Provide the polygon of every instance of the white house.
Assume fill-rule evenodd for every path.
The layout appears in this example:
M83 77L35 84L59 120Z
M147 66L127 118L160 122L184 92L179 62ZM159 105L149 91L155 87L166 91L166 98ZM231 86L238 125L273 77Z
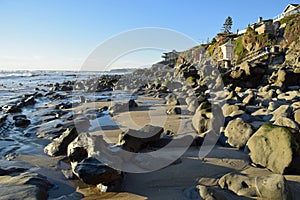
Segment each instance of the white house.
M221 61L223 61L225 65L225 68L229 67L231 63L231 62L234 58L234 45L230 42L232 41L229 41L224 44L220 46L222 52L222 56L220 60Z
M285 8L282 13L273 18L274 21L278 21L283 18L290 15L295 14L300 12L300 4L288 4Z

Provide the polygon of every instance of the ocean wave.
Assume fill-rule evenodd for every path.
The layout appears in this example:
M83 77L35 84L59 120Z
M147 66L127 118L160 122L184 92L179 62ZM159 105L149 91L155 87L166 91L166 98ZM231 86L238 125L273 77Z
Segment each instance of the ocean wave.
M25 77L29 77L38 76L38 74L36 74L29 72L21 72L23 73L19 72L13 72L9 73L5 72L7 73L0 72L0 78L10 78Z

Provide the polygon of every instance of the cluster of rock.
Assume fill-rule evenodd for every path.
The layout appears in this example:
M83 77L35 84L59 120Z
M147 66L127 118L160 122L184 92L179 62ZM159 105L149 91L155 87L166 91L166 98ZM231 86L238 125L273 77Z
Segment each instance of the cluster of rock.
M112 91L113 88L118 80L123 76L121 75L102 75L102 76L95 78L80 80L81 76L74 78L78 80L76 81L68 81L64 82L61 84L58 83L52 84L49 85L52 86L51 90L54 91L67 91L78 90L82 90L86 92L97 92Z
M175 67L173 76L167 77L169 82L173 82L177 87L171 89L154 81L152 84L148 82L144 87L137 88L133 83L130 88L134 88L136 93L147 95L154 97L164 97L168 106L174 106L167 113L180 114L181 110L176 106L181 105L187 105L187 109L193 114L193 125L200 137L205 138L211 129L220 128L220 134L219 143L227 147L231 147L240 149L248 153L252 162L257 166L264 167L277 174L296 173L300 172L299 162L300 158L299 118L300 110L300 81L300 72L297 67L279 66L269 66L264 62L250 63L246 62L231 69L226 70L222 69L220 75L211 70L209 76L203 76L205 69L205 64L200 67L184 63ZM251 193L251 188L244 194L229 187L219 184L223 188L228 188L237 194L250 197L257 196L264 198L279 198L286 199L287 192L284 177L275 175L268 177L264 177L261 179L276 179L281 186L273 191L272 188L265 194L256 191ZM151 73L149 70L139 71L139 77L145 77L144 72L148 77ZM223 119L219 115L224 116L224 123L218 123L222 127L213 127L217 124L214 122ZM272 187L271 183L265 187ZM216 109L217 106L222 109ZM210 65L209 61L206 65Z

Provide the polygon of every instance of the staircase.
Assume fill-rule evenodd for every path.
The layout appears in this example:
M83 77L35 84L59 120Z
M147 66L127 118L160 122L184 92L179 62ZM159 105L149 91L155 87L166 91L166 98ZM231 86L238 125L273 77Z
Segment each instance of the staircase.
M271 53L269 51L265 51L264 48L259 50L246 55L245 57L240 60L239 60L234 64L238 65L242 63L247 61L247 62L251 63L257 60L259 60L265 57L265 56L269 56Z

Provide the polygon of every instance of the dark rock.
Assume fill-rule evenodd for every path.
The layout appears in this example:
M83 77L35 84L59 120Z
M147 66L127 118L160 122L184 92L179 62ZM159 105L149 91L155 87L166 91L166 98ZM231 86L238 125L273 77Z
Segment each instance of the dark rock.
M22 101L24 105L25 106L34 105L36 102L34 96L29 96L31 97L26 98Z
M49 155L52 156L66 155L68 146L78 135L76 128L72 128L68 129L64 132L62 134L59 138L56 138L53 142L49 144L44 148L44 152Z
M63 91L72 91L73 89L73 87L68 85L63 85L60 90Z
M84 159L88 157L88 153L86 149L87 148L81 147L73 147L75 148L68 147L69 151L68 149L68 156L71 162L80 162Z
M222 74L224 85L228 85L232 83L233 87L251 88L257 88L262 82L264 77L267 72L268 67L266 64L262 63L255 63L251 64L247 63L244 63L234 68L227 72Z
M15 121L15 125L16 127L20 127L24 128L28 126L31 122L31 121L27 119L25 115L16 115L18 116L14 116L13 118Z
M73 171L76 176L85 183L89 184L96 185L100 183L104 184L108 184L113 183L120 180L122 178L122 174L116 170L112 168L111 168L103 163L92 157L85 159L74 167Z
M129 108L134 108L138 106L136 102L132 99L127 102L119 102L113 103L113 105L109 107L109 111L111 114L115 114L123 112L127 112L131 109Z
M124 132L119 135L119 144L122 144L122 148L128 151L134 152L138 152L142 149L147 147L148 146L150 142L154 142L159 140L162 133L163 133L164 129L161 127L154 126L150 125L147 125L142 128L143 129L137 130L130 129Z
M59 103L59 104L55 106L55 109L68 109L73 107L73 104L70 102L61 102L63 103Z
M7 113L17 113L22 112L21 108L18 107L13 105L4 105L2 108L3 111Z
M36 173L26 172L22 172L24 173L18 173L5 176L0 176L0 193L1 199L11 199L18 200L29 199L33 199L46 200L48 196L47 191L48 189L52 187L52 184L46 179L47 178Z
M80 99L81 104L82 103L86 103L86 99L84 95L83 97L81 94Z
M275 86L279 87L283 90L290 86L299 86L300 84L300 74L299 72L295 73L293 69L281 69L277 71L277 73L272 74L272 75L269 80L269 83L273 84L273 86Z
M128 103L129 107L129 108L133 108L138 107L138 105L132 98L131 101L130 99Z
M9 115L0 115L0 128L2 125L6 120L8 116Z
M174 108L169 108L171 109L167 110L167 114L172 115L181 114L181 108L179 107L172 107Z

